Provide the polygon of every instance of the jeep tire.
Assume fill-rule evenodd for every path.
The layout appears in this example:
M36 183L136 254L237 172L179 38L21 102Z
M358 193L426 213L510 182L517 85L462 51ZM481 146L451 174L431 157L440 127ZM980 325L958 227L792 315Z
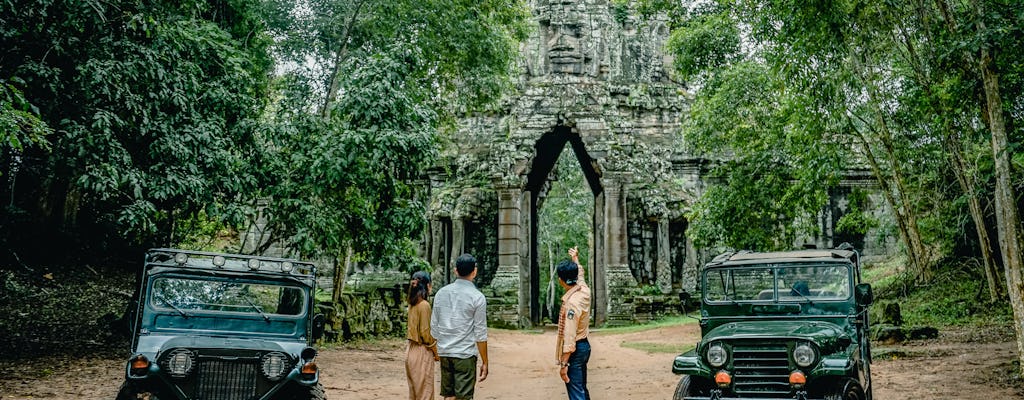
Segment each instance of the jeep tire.
M326 400L326 395L322 384L318 382L314 385L309 387L298 386L288 392L285 396L281 397L281 400Z
M826 390L825 400L864 400L866 399L864 391L856 381L850 378L842 378L831 388Z
M119 390L116 399L117 400L136 400L140 399L140 394L149 392L148 396L143 397L150 400L159 400L157 393L150 392L144 388L128 382L123 382Z
M705 397L710 396L711 385L707 380L700 378L695 378L689 375L684 375L680 380L674 393L673 400L683 400L687 397L692 397L696 396L701 397Z

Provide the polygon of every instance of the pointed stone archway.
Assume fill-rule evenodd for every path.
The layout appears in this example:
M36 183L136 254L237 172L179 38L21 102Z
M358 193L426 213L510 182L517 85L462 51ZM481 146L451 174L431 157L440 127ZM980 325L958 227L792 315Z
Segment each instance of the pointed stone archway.
M498 238L499 269L506 282L491 282L517 287L519 326L530 326L541 322L541 307L539 303L540 274L537 237L538 223L538 200L549 183L551 171L566 144L571 147L594 198L594 208L591 212L592 222L590 257L585 263L591 281L594 323L604 324L610 316L623 313L622 307L613 303L622 302L623 298L613 299L614 295L637 285L627 265L626 198L627 174L603 172L597 160L590 156L580 134L571 126L559 124L541 136L535 144L535 154L528 162L529 168L515 184L499 187ZM512 283L513 271L519 272Z
M536 143L536 155L532 161L530 170L526 178L525 190L530 195L529 232L524 232L529 243L529 291L524 295L530 299L530 322L535 325L541 322L542 312L540 302L540 257L538 246L539 220L538 216L540 200L549 185L551 172L566 145L570 146L594 198L602 196L604 191L600 181L601 172L595 161L587 154L586 149L579 135L572 132L572 128L560 125L553 128L551 132L544 134ZM595 287L593 298L595 306L595 319L603 319L603 315L596 310L604 310L600 305L604 297L603 282L592 281ZM592 260L583 265L589 269L587 276L599 278L604 274ZM603 242L590 241L593 245L588 254L603 254ZM595 221L599 214L595 208L588 213ZM592 231L587 234L592 238L598 236ZM591 226L597 226L596 220Z

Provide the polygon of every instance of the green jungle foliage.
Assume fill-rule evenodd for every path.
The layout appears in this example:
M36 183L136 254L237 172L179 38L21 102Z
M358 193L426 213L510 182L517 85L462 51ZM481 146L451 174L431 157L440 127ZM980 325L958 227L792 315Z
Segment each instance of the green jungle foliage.
M6 88L5 108L32 110L32 122L19 124L23 129L3 134L12 138L1 149L4 175L10 176L0 190L5 201L0 213L0 242L13 253L29 259L73 254L86 249L104 256L135 245L168 245L177 241L172 235L176 223L204 213L214 219L237 223L246 216L239 201L255 184L249 161L255 149L253 126L264 106L272 62L268 50L271 43L256 15L256 4L237 1L145 1L139 2L5 1L0 9L0 76ZM68 249L60 252L42 251L44 246Z
M266 1L267 21L275 37L274 55L281 61L282 74L274 81L274 99L260 128L260 198L269 199L269 222L275 237L304 256L325 256L340 259L349 246L358 257L386 267L407 267L414 254L414 242L425 222L425 200L420 179L437 155L439 137L450 127L455 113L481 106L495 99L507 84L519 40L524 37L525 8L516 1L353 1L321 0L304 2Z
M178 246L221 249L258 217L265 217L273 235L260 245L280 244L302 257L341 257L350 246L357 256L391 266L408 264L414 238L425 220L419 181L437 153L437 143L459 113L485 106L507 88L519 41L525 37L525 7L518 1L225 0L84 2L41 0L18 0L0 3L0 175L5 177L0 193L5 205L0 210L0 259L23 260L117 258L135 262L141 247Z
M992 151L977 56L983 46L992 50L1013 148L1020 147L1024 124L1019 123L1024 96L1024 53L1017 51L1024 40L1024 7L1019 2L1000 0L961 2L875 2L855 0L799 3L752 0L723 0L686 4L646 0L638 3L677 16L668 46L677 76L697 93L690 115L684 120L683 136L693 151L721 161L712 173L714 181L692 212L689 235L700 245L767 250L791 247L794 232L815 227L804 222L820 209L847 170L869 171L889 198L884 198L903 228L918 230L926 249L923 259L936 260L948 254L977 255L979 245L968 209L968 198L978 198L985 208L993 195ZM841 227L848 232L862 231L873 222L850 216ZM990 210L982 217L994 232L994 218ZM1024 183L1016 172L1014 184L1019 192ZM1014 156L1015 167L1020 167L1020 156Z

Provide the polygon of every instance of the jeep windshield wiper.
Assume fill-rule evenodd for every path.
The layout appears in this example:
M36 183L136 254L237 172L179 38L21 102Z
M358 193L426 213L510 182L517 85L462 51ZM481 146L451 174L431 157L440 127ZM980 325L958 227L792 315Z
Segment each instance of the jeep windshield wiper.
M814 302L799 289L797 288L797 284L795 283L790 286L791 290L792 288L792 293L798 295L807 301L808 303L813 304Z
M243 301L244 300L256 311L263 317L266 322L270 322L270 319L268 315L264 313L262 309L247 297L243 297Z
M191 317L191 315L182 309L178 307L161 295L158 294L154 297L159 300L171 308L179 313L184 317L187 318Z

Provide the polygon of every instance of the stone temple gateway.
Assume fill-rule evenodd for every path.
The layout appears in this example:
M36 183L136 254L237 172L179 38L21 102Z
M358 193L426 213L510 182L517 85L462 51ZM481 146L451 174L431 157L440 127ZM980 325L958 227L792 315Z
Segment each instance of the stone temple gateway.
M670 300L683 291L694 293L702 257L685 235L685 213L702 191L701 175L707 161L688 155L678 133L681 118L687 110L688 92L666 72L672 63L663 50L670 32L665 16L640 17L608 0L529 0L534 28L521 49L520 75L516 92L491 112L465 116L443 156L449 162L434 169L430 177L429 227L423 238L423 254L433 267L437 286L450 281L455 258L466 251L477 257L481 269L476 283L487 296L492 324L524 328L541 322L537 229L537 211L554 177L550 173L564 147L572 148L594 199L594 210L579 210L594 219L589 245L588 278L592 286L595 324L633 322L650 312L641 293L654 293ZM818 240L830 246L830 238Z
M683 212L698 194L699 161L682 153L678 137L679 121L686 110L687 94L681 85L670 80L665 68L672 62L662 53L669 31L665 18L637 18L606 0L532 0L534 30L522 47L521 72L517 93L505 101L499 110L465 117L446 154L451 163L438 168L431 178L430 228L426 236L426 255L442 282L450 281L453 258L466 251L478 257L482 269L477 282L488 295L492 320L514 326L527 326L540 322L537 244L537 209L550 185L552 169L564 147L570 146L578 161L595 200L592 212L593 228L587 265L594 292L595 323L633 320L633 311L626 302L632 290L642 285L655 285L666 294L695 287L696 256L685 238Z

